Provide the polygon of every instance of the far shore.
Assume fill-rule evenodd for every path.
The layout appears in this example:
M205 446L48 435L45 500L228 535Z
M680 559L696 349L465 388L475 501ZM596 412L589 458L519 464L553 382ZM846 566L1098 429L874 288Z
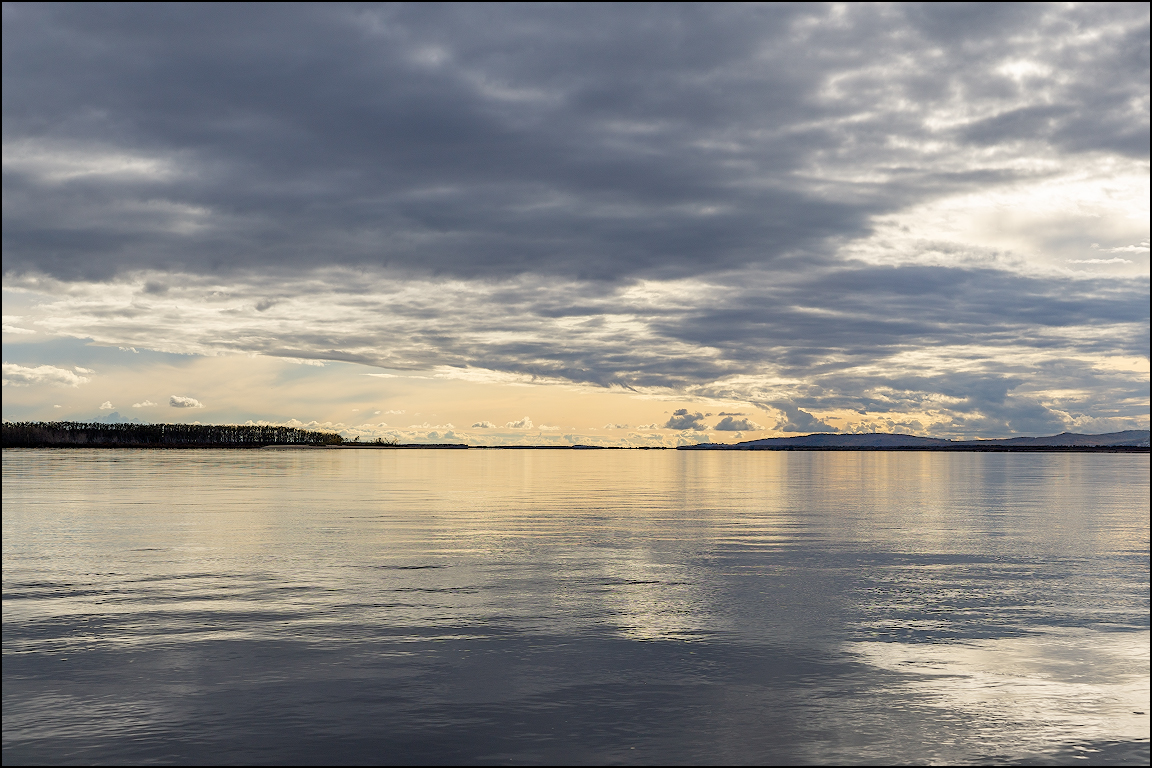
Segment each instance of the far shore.
M112 450L120 449L143 450L300 450L307 449L330 450L460 450L565 450L716 451L737 453L760 452L917 452L953 453L962 452L989 453L1114 453L1137 454L1150 452L1149 446L1038 446L968 445L946 446L850 447L813 446L736 448L723 445L685 446L672 447L656 446L541 445L520 445L488 446L457 444L400 444L347 443L340 445L279 444L275 445L151 444L70 444L27 446L6 446L3 450L40 450L85 449Z
M1149 430L1132 430L1094 435L1065 432L1058 435L958 441L895 433L815 433L796 437L764 438L734 443L700 443L676 446L611 446L592 444L556 444L471 445L464 443L402 443L394 438L348 439L335 432L310 430L287 426L54 422L4 422L1 429L4 449L79 448L180 449L294 449L307 448L371 450L415 449L424 450L675 450L700 451L868 451L1120 453L1149 453Z

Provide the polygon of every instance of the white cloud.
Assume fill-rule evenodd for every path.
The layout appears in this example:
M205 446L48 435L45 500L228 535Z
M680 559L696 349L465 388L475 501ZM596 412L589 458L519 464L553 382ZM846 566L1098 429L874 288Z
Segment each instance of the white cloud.
M132 408L136 408L153 407L158 404L146 399L142 402L133 404Z
M106 401L100 405L100 410L113 410L114 407L111 401Z
M689 430L685 430L675 436L675 445L693 445L710 442L710 436L705 432L700 432Z
M558 431L562 428L558 426L551 426L543 424L538 427L538 430L543 431Z
M1116 257L1109 259L1097 259L1099 258L1080 260L1068 260L1068 263L1077 264L1118 264L1122 263L1129 264L1133 261L1124 258Z
M38 139L25 139L6 143L3 148L3 167L9 171L16 171L33 177L42 182L61 183L84 177L110 177L124 179L159 180L170 178L177 174L176 165L168 158L136 154L120 149L77 146Z
M533 422L529 416L526 416L517 421L510 421L505 424L505 428L518 429L533 429Z
M4 315L2 326L3 333L19 334L35 334L36 331L15 326L14 323L21 321L21 316L12 316Z
M482 421L471 424L471 428L491 429L496 427L496 425L489 421Z
M627 424L608 423L604 425L603 429L625 429L629 428Z
M1092 249L1101 251L1107 253L1148 253L1150 250L1150 244L1147 239L1138 245L1129 245L1103 249L1096 243L1091 244Z
M203 404L199 401L190 397L170 395L169 406L176 408L204 408Z
M30 367L4 362L3 367L3 386L26 386L40 384L58 384L75 387L88 382L90 378L65 369L49 365ZM77 368L84 373L92 373L88 370Z

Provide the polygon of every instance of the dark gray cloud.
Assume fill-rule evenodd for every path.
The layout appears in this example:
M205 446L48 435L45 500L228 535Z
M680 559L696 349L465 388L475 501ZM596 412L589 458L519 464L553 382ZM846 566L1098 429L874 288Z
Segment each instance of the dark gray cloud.
M100 278L141 267L206 273L300 269L325 264L384 266L432 273L488 277L530 272L601 279L699 274L753 264L790 268L788 259L821 260L831 244L866 233L870 217L929 196L1018 178L1022 172L927 156L916 144L944 142L955 160L971 148L1036 144L1060 150L1148 156L1146 95L1148 74L1147 7L1135 5L1077 7L979 6L964 10L925 6L491 6L197 5L17 4L4 7L4 262L7 272L37 270L65 278ZM1041 66L1014 77L1000 70L1012 50ZM960 97L974 117L938 126ZM1091 46L1076 36L1086 29L1102 30Z

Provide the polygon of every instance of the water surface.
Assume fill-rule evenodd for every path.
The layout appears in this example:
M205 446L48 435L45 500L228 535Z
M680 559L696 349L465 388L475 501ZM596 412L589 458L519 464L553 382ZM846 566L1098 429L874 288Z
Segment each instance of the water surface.
M305 450L7 450L3 452L3 751L4 763L234 762L567 763L1148 763L1149 722L1149 455L776 452Z

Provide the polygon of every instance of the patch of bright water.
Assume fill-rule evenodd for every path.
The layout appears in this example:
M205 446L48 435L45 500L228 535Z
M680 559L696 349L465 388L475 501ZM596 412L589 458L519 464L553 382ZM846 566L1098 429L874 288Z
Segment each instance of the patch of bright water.
M5 451L3 455L3 762L674 763L1148 763L1149 460L1146 454L729 453L628 451L310 451Z

